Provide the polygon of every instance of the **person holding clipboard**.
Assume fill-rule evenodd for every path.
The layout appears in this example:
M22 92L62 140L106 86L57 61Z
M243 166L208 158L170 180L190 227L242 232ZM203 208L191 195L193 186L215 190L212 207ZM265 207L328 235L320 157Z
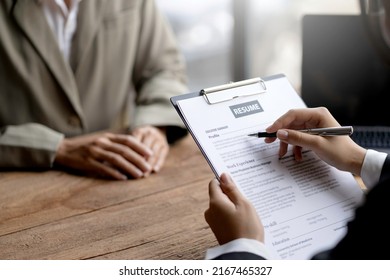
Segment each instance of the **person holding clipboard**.
M298 161L302 160L302 148L312 149L322 160L341 170L350 172L361 177L367 189L367 194L363 203L356 209L354 219L347 223L347 233L334 247L322 252L313 255L312 259L359 259L366 260L389 259L390 243L388 239L390 232L386 219L390 211L388 200L390 196L390 159L388 154L360 147L349 137L311 135L297 130L308 128L323 128L340 126L337 121L325 107L290 110L267 128L266 133L276 133L275 137L265 137L265 143L273 143L277 137L280 141L279 158L286 154L288 145L292 145L294 157ZM225 173L220 176L220 180L214 179L209 183L210 206L205 212L205 218L221 246L207 250L206 259L269 259L269 254L263 242L266 238L261 220L253 206L239 191L229 175ZM362 18L369 33L371 42L385 63L390 64L390 2L381 0L359 0Z
M388 252L390 248L390 242L387 242L390 231L384 218L390 211L388 204L388 197L390 197L390 159L388 154L362 148L349 137L311 135L297 130L310 127L335 127L340 126L336 120L325 107L317 108L292 109L278 119L265 130L269 133L275 133L280 142L279 154L280 158L286 154L288 145L293 145L293 155L298 162L302 159L301 148L307 148L313 151L323 160L329 164L341 170L350 172L361 177L368 190L365 201L356 211L355 218L347 224L348 230L344 238L333 248L315 255L312 259L389 259ZM205 212L205 218L221 246L207 250L206 259L268 259L269 255L264 244L264 230L261 220L253 206L239 191L229 175L225 173L220 176L220 181L213 179L209 184L210 206ZM265 142L269 143L274 142L277 138L265 138ZM371 242L376 239L381 243L379 247Z

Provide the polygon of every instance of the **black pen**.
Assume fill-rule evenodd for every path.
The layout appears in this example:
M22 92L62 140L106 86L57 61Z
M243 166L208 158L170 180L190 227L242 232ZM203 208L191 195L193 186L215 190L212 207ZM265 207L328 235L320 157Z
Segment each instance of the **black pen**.
M298 131L314 135L327 136L334 136L351 135L353 132L353 127L351 126L342 126L340 127L317 128L299 130L296 131ZM249 136L258 137L256 138L272 137L270 138L276 137L276 133L258 132L257 133L253 133L248 135Z

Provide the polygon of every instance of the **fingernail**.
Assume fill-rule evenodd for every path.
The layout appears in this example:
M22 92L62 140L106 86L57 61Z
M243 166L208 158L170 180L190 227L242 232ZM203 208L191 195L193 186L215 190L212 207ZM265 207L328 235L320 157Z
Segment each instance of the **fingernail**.
M159 171L161 167L159 165L155 165L154 168L153 168L155 172L158 172Z
M284 130L278 130L277 133L277 137L280 139L287 139L288 137L288 132Z
M231 181L231 177L226 173L222 173L224 174L221 174L220 179L221 183L226 184L227 184Z
M142 172L142 171L137 169L136 172L136 178L140 178L144 176L144 172Z

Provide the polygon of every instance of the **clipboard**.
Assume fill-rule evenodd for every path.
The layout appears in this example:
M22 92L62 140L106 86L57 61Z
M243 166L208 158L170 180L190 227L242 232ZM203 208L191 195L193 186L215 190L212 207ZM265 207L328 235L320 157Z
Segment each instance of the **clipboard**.
M274 75L261 78L259 77L236 82L233 82L213 87L202 89L198 92L193 92L171 97L170 100L175 109L185 125L202 154L208 163L214 174L219 181L219 174L215 169L209 158L205 152L202 146L197 139L195 135L178 106L178 101L203 96L205 100L205 102L211 106L215 104L221 103L230 100L245 96L266 93L267 89L266 82L269 81L287 77L283 74L278 74ZM240 95L236 95L238 94L224 96L228 90L236 88L249 86L257 84L261 87L259 91L244 92Z
M265 244L274 259L309 259L317 252L327 249L340 239L344 234L345 223L353 216L353 206L357 206L364 195L352 174L338 170L319 159L315 153L309 150L302 150L303 162L296 163L290 149L287 155L280 160L278 153L279 147L278 139L272 143L265 143L254 137L247 137L256 130L262 130L290 109L308 108L284 74L278 74L261 79L257 78L219 86L177 96L171 98L171 102L217 178L224 172L229 173L239 189L248 199L262 218L267 237ZM235 94L229 95L229 89Z

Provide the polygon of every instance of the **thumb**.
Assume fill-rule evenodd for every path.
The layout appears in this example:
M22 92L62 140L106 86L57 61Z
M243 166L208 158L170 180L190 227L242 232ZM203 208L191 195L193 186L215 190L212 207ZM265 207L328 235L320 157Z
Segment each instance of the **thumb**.
M235 205L240 204L238 203L245 198L243 196L232 179L227 173L223 173L220 177L220 185L222 190L226 195Z

